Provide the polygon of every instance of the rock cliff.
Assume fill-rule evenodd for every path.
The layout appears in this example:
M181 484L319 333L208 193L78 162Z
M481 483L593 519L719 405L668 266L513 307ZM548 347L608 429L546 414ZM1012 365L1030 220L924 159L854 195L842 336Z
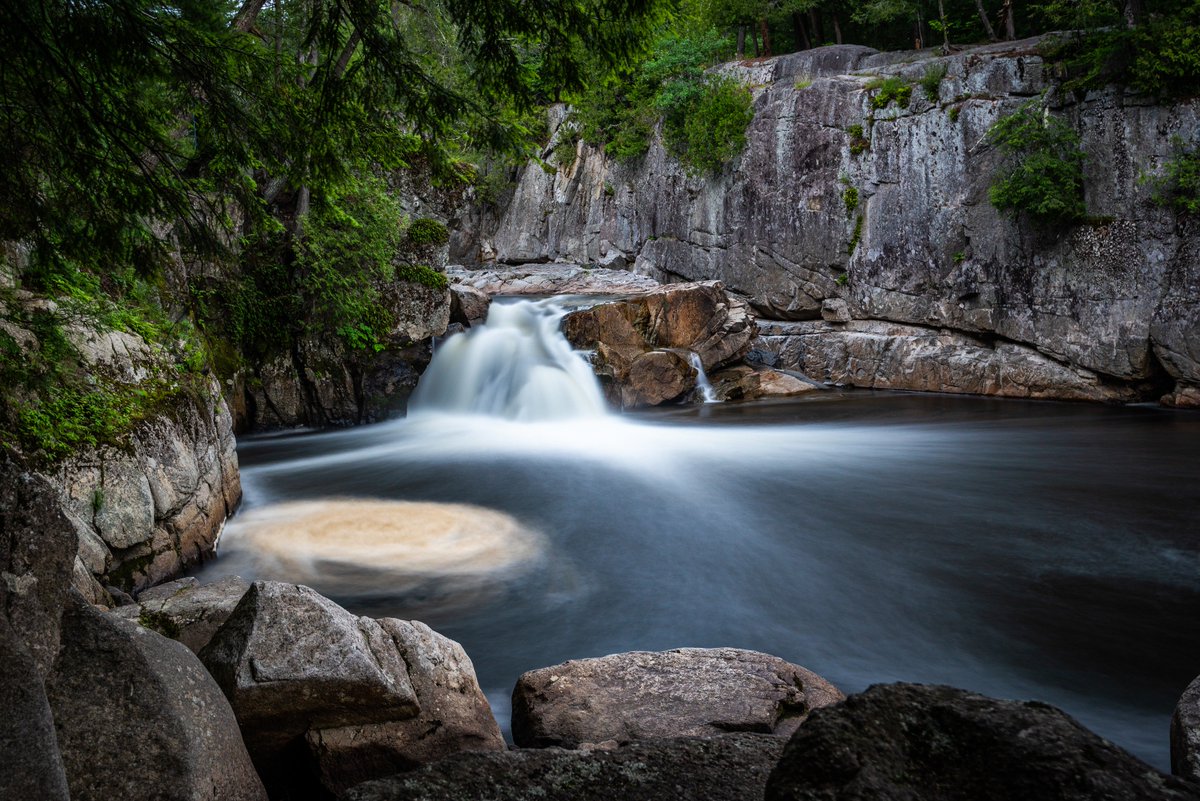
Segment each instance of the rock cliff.
M509 202L465 222L477 235L455 239L451 260L516 264L551 261L621 265L665 281L716 279L748 299L763 320L809 321L799 333L780 328L758 342L759 351L779 368L807 370L814 378L866 386L1118 401L1165 396L1169 403L1194 404L1200 397L1200 238L1195 222L1153 202L1151 189L1138 180L1171 156L1173 134L1190 138L1200 123L1200 102L1163 105L1121 88L1064 95L1033 40L968 49L945 57L933 52L881 53L859 46L825 47L752 65L724 67L755 87L755 112L745 151L717 176L691 176L656 143L642 160L622 166L582 143L575 163L552 174L533 163L525 169ZM1002 157L984 138L991 125L1044 91L1052 108L1080 133L1085 154L1087 223L1052 229L996 211L986 193ZM914 84L909 107L873 108L871 78L896 75ZM932 98L918 82L934 66L947 70ZM891 352L893 341L901 344L885 358L856 361L855 353L880 347Z

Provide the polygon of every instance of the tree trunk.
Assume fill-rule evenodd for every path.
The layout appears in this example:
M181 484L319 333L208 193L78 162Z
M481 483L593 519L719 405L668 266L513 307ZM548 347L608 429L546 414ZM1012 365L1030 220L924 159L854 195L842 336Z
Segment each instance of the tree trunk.
M799 12L793 12L791 16L794 30L796 44L798 48L804 50L811 49L812 45L810 40L801 15Z
M1013 42L1016 38L1013 2L1010 0L1004 0L1002 11L1005 21L1006 39Z
M920 9L918 6L917 10L917 14L914 26L914 49L919 50L923 48L924 41L923 28L923 20Z
M1124 0L1122 12L1127 28L1132 29L1136 28L1140 23L1144 14L1144 7L1143 0Z
M744 59L745 54L746 25L739 25L737 29L737 49L736 56L739 60Z
M768 58L773 55L772 51L769 27L766 18L762 18L759 22L763 45L763 56Z
M997 39L994 29L990 22L989 18L981 0L975 0L976 8L984 28L989 41L995 42Z
M819 17L814 9L809 9L809 20L811 28L811 32L815 46L821 46L825 41Z
M843 44L843 35L841 30L839 17L836 11L832 11L831 14L835 37L835 42L839 45Z
M944 5L944 0L938 0L938 9L940 25L942 29L943 41L942 50L943 54L948 54L950 49L949 33L947 20Z
M232 25L234 29L244 32L249 31L256 21L257 17L265 3L265 0L246 0L235 16Z
M754 57L757 58L760 56L760 51L757 31L752 27L750 27L749 31L754 48Z
M362 38L360 31L356 28L352 33L343 49L335 65L333 76L339 80L344 74L352 57L358 46Z

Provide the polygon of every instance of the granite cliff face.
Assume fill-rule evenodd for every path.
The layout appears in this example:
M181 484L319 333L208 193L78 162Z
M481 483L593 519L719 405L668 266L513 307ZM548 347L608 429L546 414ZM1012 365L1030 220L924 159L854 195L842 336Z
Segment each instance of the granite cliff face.
M940 58L935 52L881 53L859 46L830 47L785 56L750 66L725 66L755 88L755 114L745 151L718 176L691 176L656 143L641 161L623 166L582 144L576 162L552 175L534 163L525 169L507 206L478 213L465 223L476 235L456 238L451 260L511 263L559 261L621 266L667 281L717 279L749 300L762 320L806 321L800 331L767 325L756 346L762 359L777 367L805 370L814 378L863 386L946 390L1017 396L1124 401L1160 397L1182 405L1200 403L1200 242L1196 222L1155 204L1140 175L1155 171L1171 154L1174 134L1191 140L1200 122L1200 103L1167 105L1116 87L1072 96L1058 90L1034 40L975 48ZM999 212L988 202L987 189L1003 156L984 141L988 127L1040 93L1083 137L1088 223L1048 228ZM910 106L872 108L871 78L895 75L914 83ZM935 63L947 69L933 100L918 82Z

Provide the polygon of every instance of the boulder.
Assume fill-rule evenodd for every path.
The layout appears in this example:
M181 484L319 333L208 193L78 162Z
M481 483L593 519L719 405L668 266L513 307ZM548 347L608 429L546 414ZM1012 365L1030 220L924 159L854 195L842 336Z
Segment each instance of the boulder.
M251 585L245 580L235 576L201 586L195 578L186 578L156 586L140 593L135 604L114 609L112 614L141 624L182 643L197 654L206 646L216 632L230 616Z
M632 652L591 659L575 660L522 674L513 693L512 733L517 745L527 747L561 746L570 747L614 741L619 743L649 738L703 736L733 731L791 735L814 709L839 702L844 697L836 687L808 670L767 654L730 648L703 649L687 648L662 652Z
M737 733L705 738L690 738L642 741L611 750L572 751L554 748L460 755L409 773L359 785L345 795L352 801L545 801L663 801L760 801L766 779L785 742L781 738L758 734Z
M1064 713L1046 704L997 700L949 687L896 684L873 687L833 707L817 711L792 738L767 784L766 801L828 801L872 799L895 801L965 801L979 799L1037 799L1041 801L1133 801L1137 799L1168 801L1195 801L1200 788L1176 778L1165 776L1081 726Z
M20 637L12 628L6 616L0 614L0 708L5 711L0 721L0 799L43 799L47 801L69 801L66 775L57 742L54 722L38 666Z
M265 801L266 795L249 759L230 705L198 659L187 648L156 633L102 613L74 595L63 615L62 645L47 687L71 798L76 801L142 798L225 801Z
M231 703L256 766L268 776L286 747L301 739L307 730L411 718L420 711L405 665L391 639L373 619L356 617L307 587L273 582L255 582L199 655Z
M274 795L315 793L336 794L351 785L461 751L503 749L504 744L468 658L459 646L419 623L356 617L307 587L273 582L255 582L200 655L232 703L254 762Z
M1197 677L1186 689L1178 702L1172 717L1170 735L1171 749L1171 767L1174 774L1200 783L1200 677Z
M420 706L420 715L406 720L310 730L306 735L306 746L323 785L337 794L353 785L464 752L503 751L507 748L487 701L478 684L472 664L460 645L418 622L383 618L378 624L391 637L406 665Z
M489 295L472 286L460 283L450 285L451 295L451 300L449 321L470 327L485 320L487 316L491 301Z
M747 400L774 397L789 397L822 389L815 382L769 368L753 367L743 364L727 368L716 373L710 377L717 398L721 400Z
M596 351L593 365L598 375L614 386L616 397L626 405L652 405L679 397L695 386L696 371L690 367L688 353L695 353L707 373L735 361L747 354L757 329L747 304L727 294L719 282L667 285L638 296L573 312L563 319L563 333L575 348Z

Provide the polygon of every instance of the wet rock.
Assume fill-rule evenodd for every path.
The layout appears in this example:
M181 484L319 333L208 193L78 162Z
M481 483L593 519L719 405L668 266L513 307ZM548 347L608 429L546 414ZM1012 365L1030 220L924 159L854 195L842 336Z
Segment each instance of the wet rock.
M740 733L704 738L642 741L609 750L573 751L554 748L479 754L463 754L412 772L352 787L346 797L354 801L444 801L451 798L466 801L646 801L760 801L765 780L785 744L782 738L756 734Z
M352 785L441 759L449 755L482 751L504 751L506 747L497 723L478 684L472 664L460 645L438 634L421 622L381 619L378 624L391 637L406 666L421 709L419 715L407 720L311 730L306 734L306 746L323 785L337 795Z
M703 283L670 285L617 302L603 304L570 313L563 319L563 333L575 348L596 351L593 365L598 375L611 383L623 405L652 405L680 397L695 385L696 371L688 364L687 353L696 353L707 372L739 359L747 353L757 328L747 304L727 294L718 282Z
M225 801L262 801L267 797L249 759L230 705L194 654L181 645L153 632L101 613L76 596L64 611L62 646L47 688L72 801L147 798Z
M1071 367L1025 346L1007 342L992 342L950 331L878 321L855 321L843 324L812 322L763 324L755 348L777 354L776 365L830 383L870 388L982 394L1021 398L1083 400L1117 402L1136 400L1137 392L1127 385L1105 382L1099 375L1077 367Z
M814 382L768 368L739 365L717 372L709 378L719 400L747 400L774 397L789 397L819 390L819 386Z
M1172 718L1170 731L1171 753L1171 765L1173 773L1195 782L1200 782L1200 677L1197 677L1187 688L1178 702Z
M817 675L774 656L732 648L688 649L659 652L634 652L574 661L522 674L513 693L512 731L515 743L527 747L562 746L569 747L614 741L619 743L657 737L705 736L733 730L788 735L796 730L813 709L836 703L844 697L839 690Z
M1094 734L1057 709L1044 704L997 700L947 687L897 684L873 687L836 706L816 712L792 738L767 784L766 801L829 801L869 799L896 801L965 801L969 799L1038 799L1042 801L1195 800L1200 788L1162 774Z
M656 279L618 269L591 269L576 263L555 263L551 264L529 264L504 268L474 270L459 266L447 267L447 275L458 285L476 289L489 296L502 295L532 295L536 296L564 294L607 295L620 295L637 294L655 289L660 284Z
M156 586L140 593L134 604L113 610L112 614L145 626L182 643L197 655L230 616L249 588L250 583L236 576L201 586L195 578L186 578Z
M489 295L474 287L460 283L450 285L451 295L450 322L468 326L476 325L486 319L491 300Z

